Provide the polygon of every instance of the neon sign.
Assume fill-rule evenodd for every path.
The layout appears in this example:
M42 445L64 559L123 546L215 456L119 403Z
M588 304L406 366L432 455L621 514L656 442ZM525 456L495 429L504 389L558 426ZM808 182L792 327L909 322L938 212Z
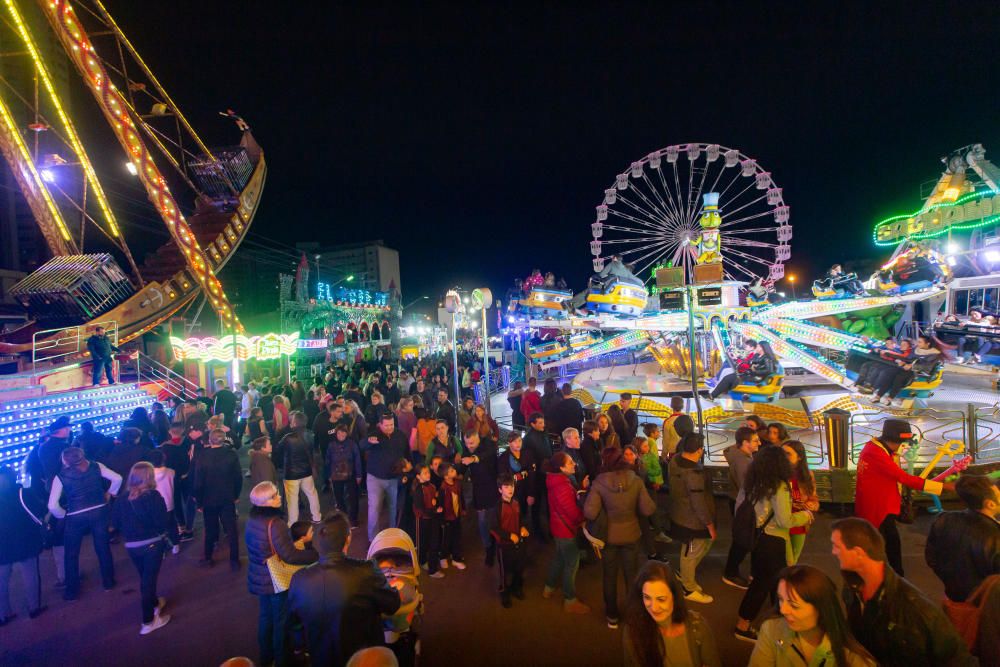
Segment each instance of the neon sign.
M209 361L230 362L235 358L241 360L253 359L262 360L281 358L281 356L294 354L298 347L299 333L285 334L268 333L264 335L248 337L243 335L227 336L220 338L211 337L182 339L177 337L169 337L177 361Z
M365 307L384 308L388 307L389 294L385 292L374 292L362 289L340 287L333 291L329 283L319 282L317 286L317 300L323 300L345 305L357 307Z

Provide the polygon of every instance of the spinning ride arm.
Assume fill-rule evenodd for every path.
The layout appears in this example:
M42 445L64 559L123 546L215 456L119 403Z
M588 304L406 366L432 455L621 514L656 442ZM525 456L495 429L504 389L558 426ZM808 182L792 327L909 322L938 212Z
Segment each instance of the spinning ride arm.
M729 323L731 328L742 335L757 340L767 340L778 355L796 362L816 374L842 385L845 381L845 369L839 364L823 358L816 354L791 342L771 329L761 325L742 323Z
M67 0L43 0L39 3L57 36L90 90L123 148L137 167L138 175L150 198L184 256L189 270L201 286L223 324L242 332L243 328L195 236L184 218L163 177L139 135L139 130L130 114L128 102L111 82L103 65L95 54L91 41Z

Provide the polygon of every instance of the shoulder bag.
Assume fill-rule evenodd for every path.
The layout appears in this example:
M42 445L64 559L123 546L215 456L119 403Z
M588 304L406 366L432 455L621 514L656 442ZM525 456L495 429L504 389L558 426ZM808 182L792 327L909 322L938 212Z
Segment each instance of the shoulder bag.
M275 520L273 519L267 524L267 531L268 541L273 553L265 561L271 578L275 593L280 593L288 590L292 576L298 571L307 566L302 566L290 564L282 560L275 550L271 536L271 527Z

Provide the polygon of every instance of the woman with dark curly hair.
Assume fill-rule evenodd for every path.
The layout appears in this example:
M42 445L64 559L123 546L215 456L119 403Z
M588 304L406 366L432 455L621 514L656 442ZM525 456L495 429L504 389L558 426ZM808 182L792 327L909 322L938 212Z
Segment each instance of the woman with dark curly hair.
M785 426L779 422L773 422L767 426L766 433L758 434L761 436L762 444L767 444L775 446L780 446L789 439L789 434Z
M832 664L844 667L867 667L876 664L874 658L852 637L834 581L816 567L802 565L786 568L778 574L776 616L764 622L760 630L760 638L750 658L749 667L773 667L802 664L819 665Z
M789 531L792 527L809 525L813 520L812 512L805 510L793 512L790 484L792 469L783 449L776 447L768 447L758 451L748 470L744 485L736 501L737 510L743 502L753 503L757 529L764 528L751 553L751 571L753 579L740 604L739 616L734 633L737 638L745 641L756 642L757 636L750 626L768 595L773 597L777 573L794 562Z
M651 560L644 565L629 590L625 608L623 641L626 667L659 667L669 665L689 665L719 667L721 662L710 626L699 613L686 609L683 590L667 563Z

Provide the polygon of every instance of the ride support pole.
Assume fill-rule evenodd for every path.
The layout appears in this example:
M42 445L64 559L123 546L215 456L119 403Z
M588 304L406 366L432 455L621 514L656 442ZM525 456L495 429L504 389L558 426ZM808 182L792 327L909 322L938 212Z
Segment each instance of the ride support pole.
M698 431L700 435L704 435L704 428L702 408L697 386L698 376L697 359L695 345L695 337L693 313L693 293L690 285L686 286L687 298L688 326L688 340L689 350L691 385L693 397L696 406Z

